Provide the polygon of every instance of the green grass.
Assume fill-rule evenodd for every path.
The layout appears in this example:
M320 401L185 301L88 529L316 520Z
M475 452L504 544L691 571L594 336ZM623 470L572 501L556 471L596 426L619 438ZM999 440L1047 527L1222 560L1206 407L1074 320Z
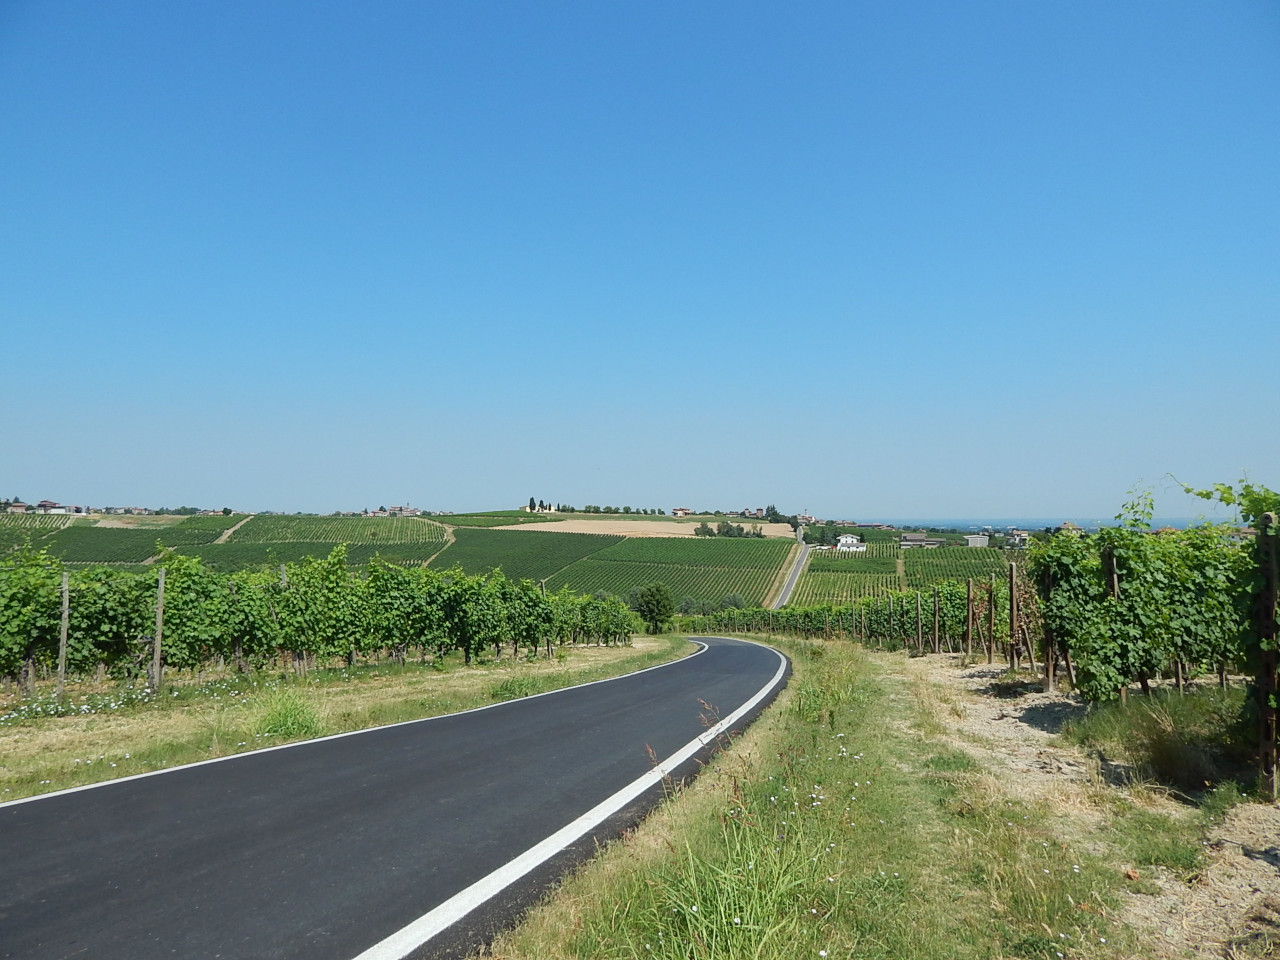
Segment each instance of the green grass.
M549 590L565 585L582 592L601 591L623 597L633 588L657 581L666 583L677 600L686 597L699 601L718 602L727 595L738 594L749 606L762 604L788 556L793 542L783 539L629 538L580 560L557 573L548 583Z
M1176 818L1140 808L1127 801L1117 801L1109 824L1111 831L1117 842L1117 849L1125 860L1139 866L1161 866L1185 874L1190 873L1199 865L1201 857L1198 826L1194 821L1187 818Z
M455 531L455 542L446 547L432 562L433 568L446 568L458 565L468 574L484 573L499 567L511 579L541 579L553 576L571 564L622 541L623 537L614 535L512 531L462 528Z
M268 694L259 707L260 713L254 725L255 736L259 738L281 738L285 740L311 739L324 734L324 726L312 705L295 690L279 689Z

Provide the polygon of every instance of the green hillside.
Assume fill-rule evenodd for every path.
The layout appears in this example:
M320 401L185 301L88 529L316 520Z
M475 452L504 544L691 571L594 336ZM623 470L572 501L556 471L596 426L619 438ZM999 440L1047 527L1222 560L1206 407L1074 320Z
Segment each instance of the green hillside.
M602 591L624 597L632 588L656 581L667 583L678 600L685 597L698 601L718 602L728 594L738 594L749 604L762 604L779 575L793 546L791 540L773 539L630 538L574 563L554 576L547 586L556 589L564 585L582 592Z
M460 528L454 531L455 542L446 547L431 563L432 567L445 568L457 565L469 574L482 573L500 567L506 576L513 579L542 579L553 576L566 567L625 539L618 535L496 530Z

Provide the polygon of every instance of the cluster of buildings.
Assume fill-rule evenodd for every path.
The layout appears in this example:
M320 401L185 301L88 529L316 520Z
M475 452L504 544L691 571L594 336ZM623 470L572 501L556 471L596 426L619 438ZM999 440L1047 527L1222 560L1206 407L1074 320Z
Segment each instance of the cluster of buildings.
M42 500L34 504L29 504L17 499L0 501L0 513L38 515L68 515L77 516L100 515L132 515L143 516L166 512L147 507L127 506L108 506L66 505L50 500ZM194 515L215 515L222 514L222 510L195 510ZM189 513L193 512L183 507L181 512Z
M127 513L150 514L152 510L144 508L135 508L115 507L95 508L77 505L63 505L54 501L42 500L35 504L29 504L17 499L13 500L0 501L0 512L15 514L78 515L105 513Z
M413 507L406 505L387 507L383 506L375 510L365 510L357 512L340 512L340 516L390 517L411 517L422 516L428 512Z

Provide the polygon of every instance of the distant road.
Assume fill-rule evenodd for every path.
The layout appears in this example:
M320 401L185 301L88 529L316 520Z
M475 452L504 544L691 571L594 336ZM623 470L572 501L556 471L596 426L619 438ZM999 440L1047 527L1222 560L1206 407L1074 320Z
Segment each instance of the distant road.
M259 752L0 806L0 957L26 960L200 958L341 960L464 955L533 902L564 870L633 823L663 794L663 775L688 776L707 755L722 717L733 730L748 723L786 682L786 659L767 646L705 637L706 649L683 660L628 676L472 711Z
M789 601L798 581L800 575L804 568L810 549L810 545L801 541L801 550L778 597L772 605L772 609L780 609Z

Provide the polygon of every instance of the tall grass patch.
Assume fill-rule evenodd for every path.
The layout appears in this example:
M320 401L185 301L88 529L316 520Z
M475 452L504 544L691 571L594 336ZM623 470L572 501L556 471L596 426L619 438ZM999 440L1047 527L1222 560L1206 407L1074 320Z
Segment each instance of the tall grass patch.
M255 724L255 734L260 737L278 737L293 740L308 739L320 736L324 731L324 726L313 704L296 691L285 687L270 691L263 699L258 718Z
M1151 696L1094 705L1086 716L1069 724L1062 732L1069 740L1099 753L1106 760L1121 766L1121 771L1137 781L1152 781L1188 792L1199 792L1218 785L1221 781L1249 777L1250 740L1252 728L1243 690L1202 687L1181 694L1160 689Z

